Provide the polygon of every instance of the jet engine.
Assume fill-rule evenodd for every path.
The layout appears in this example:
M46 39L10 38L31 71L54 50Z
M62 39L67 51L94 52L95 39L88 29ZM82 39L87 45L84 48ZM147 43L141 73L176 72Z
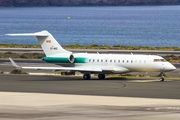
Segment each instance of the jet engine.
M73 54L61 54L56 56L46 57L42 58L42 60L50 63L74 63L75 59Z

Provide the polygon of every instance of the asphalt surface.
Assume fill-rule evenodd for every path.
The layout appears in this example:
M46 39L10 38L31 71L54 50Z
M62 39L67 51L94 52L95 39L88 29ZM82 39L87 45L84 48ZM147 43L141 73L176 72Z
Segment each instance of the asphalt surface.
M138 78L117 78L107 77L107 79L103 80L98 80L97 77L92 77L92 79L90 80L84 80L83 81L82 76L42 76L22 75L0 75L0 91L12 92L16 92L45 93L69 94L82 95L88 95L107 96L111 96L132 97L157 98L179 99L180 99L180 79L166 79L166 81L162 82L156 79Z

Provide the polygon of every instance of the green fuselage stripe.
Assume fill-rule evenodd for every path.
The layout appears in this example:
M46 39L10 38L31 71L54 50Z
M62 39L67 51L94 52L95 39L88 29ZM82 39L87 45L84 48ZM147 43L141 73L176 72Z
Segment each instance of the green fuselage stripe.
M44 57L44 61L51 63L70 63L69 58L65 57ZM86 63L86 58L78 57L76 58L75 59L73 63Z

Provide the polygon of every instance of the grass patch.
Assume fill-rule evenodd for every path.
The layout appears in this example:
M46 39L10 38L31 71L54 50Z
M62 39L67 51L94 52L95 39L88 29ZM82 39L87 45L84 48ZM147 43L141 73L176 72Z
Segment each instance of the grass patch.
M17 69L15 69L11 71L10 74L29 74L26 72L22 72L24 71Z

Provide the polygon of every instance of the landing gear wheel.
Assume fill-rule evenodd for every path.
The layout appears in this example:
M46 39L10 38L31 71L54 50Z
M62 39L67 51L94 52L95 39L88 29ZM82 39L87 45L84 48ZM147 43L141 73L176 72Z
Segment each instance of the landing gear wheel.
M102 80L103 79L105 79L105 74L100 74L99 73L98 78Z
M91 75L89 74L84 74L83 79L85 80L89 80L91 77Z
M164 80L164 78L160 78L159 80L163 82Z
M162 72L160 73L161 77L159 80L162 82L164 81L164 77L163 79L164 73Z

